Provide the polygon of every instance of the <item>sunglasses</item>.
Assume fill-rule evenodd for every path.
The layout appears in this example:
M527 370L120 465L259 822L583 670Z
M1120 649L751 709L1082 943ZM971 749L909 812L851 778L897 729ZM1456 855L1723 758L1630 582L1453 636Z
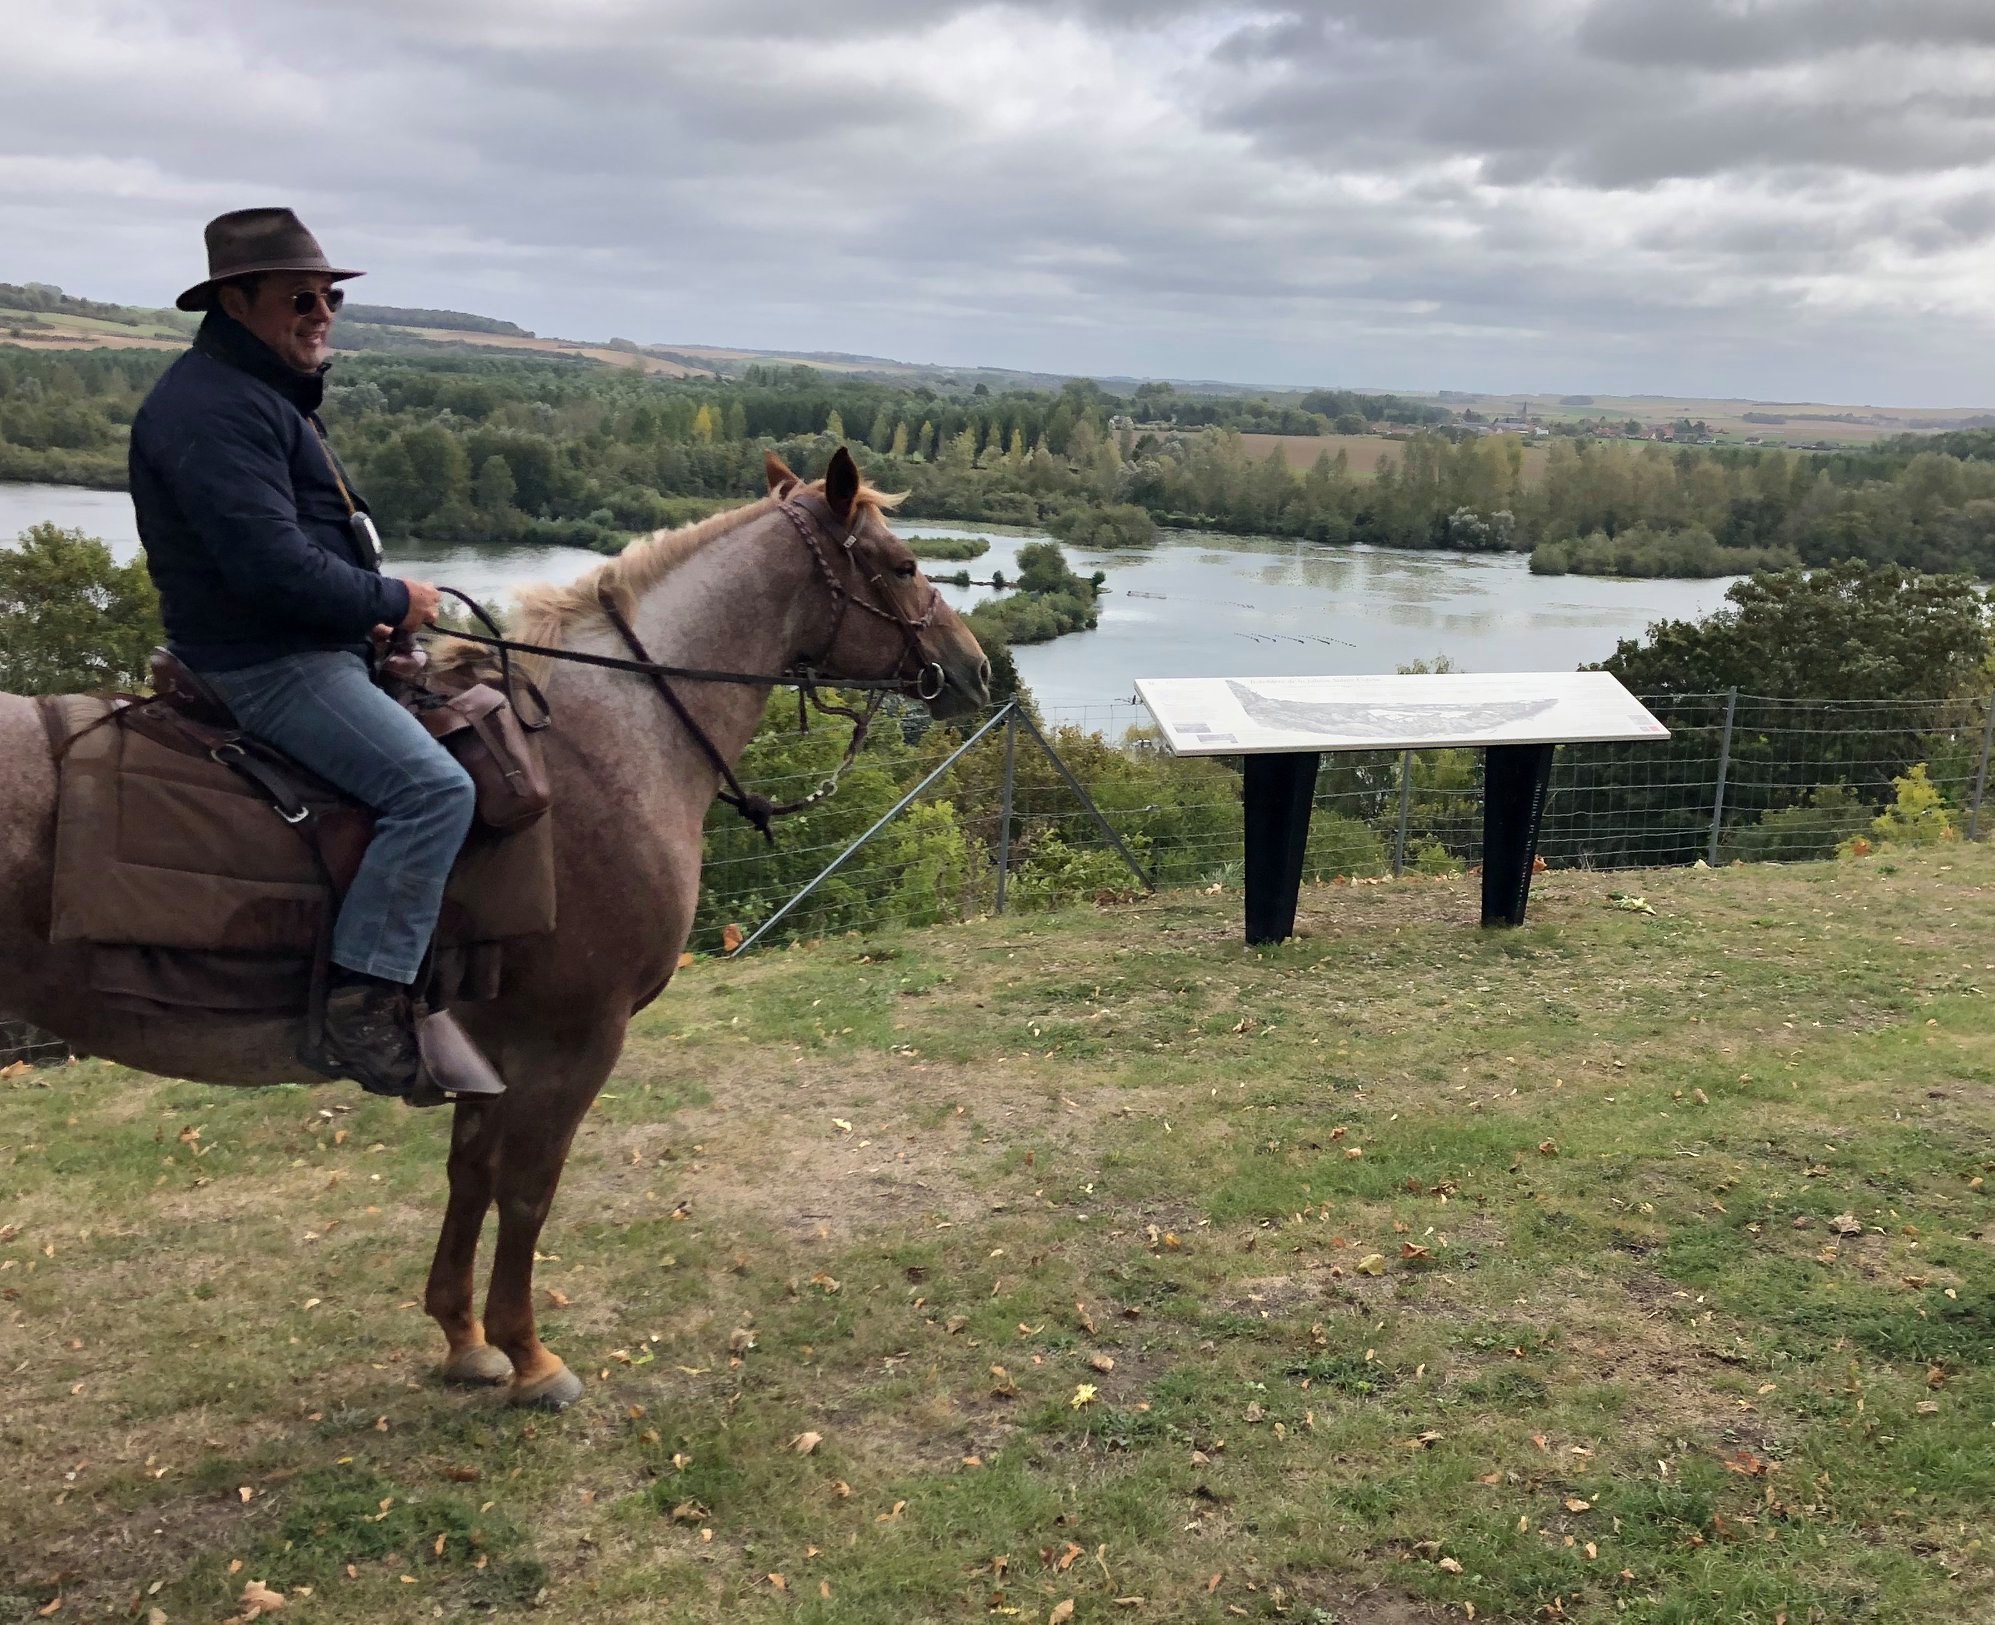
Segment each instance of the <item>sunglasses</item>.
M302 317L312 314L322 301L329 314L337 314L344 304L345 291L336 287L321 293L316 290L301 290L290 296L290 304L295 314Z

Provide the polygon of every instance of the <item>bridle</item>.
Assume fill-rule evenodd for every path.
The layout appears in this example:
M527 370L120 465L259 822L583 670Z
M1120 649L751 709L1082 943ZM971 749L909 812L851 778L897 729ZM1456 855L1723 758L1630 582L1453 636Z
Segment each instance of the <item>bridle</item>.
M442 589L468 606L491 631L485 634L466 632L454 634L506 655L516 653L646 675L723 783L717 796L774 843L772 819L804 811L834 794L863 745L888 693L905 693L928 703L940 698L947 685L947 673L921 644L943 600L933 582L921 616L911 619L899 609L880 572L867 573L855 551L865 506L855 503L850 523L826 551L827 540L833 536L830 507L812 491L780 498L776 506L806 546L833 604L832 625L821 652L770 675L673 666L654 660L607 585L599 589L598 605L633 657L625 659L505 639L487 610L459 591ZM743 787L732 768L674 688L674 680L765 687L794 686L798 691L799 732L808 732L809 710L850 720L854 730L839 764L809 795L782 805ZM820 668L833 657L849 609L854 608L894 625L903 639L903 651L892 678L846 680ZM826 700L821 690L826 684L868 694L862 711ZM842 559L853 587L848 587L833 557ZM823 520L803 504L805 499L823 510Z
M898 628L906 647L894 674L904 691L927 703L940 698L948 681L942 665L926 657L921 645L921 635L928 630L941 603L939 590L930 582L928 600L919 619L911 620L897 608L880 572L866 575L855 551L859 526L866 508L855 502L850 523L835 545L855 581L864 580L877 603L849 592L824 549L824 531L798 500L786 497L778 503L778 510L791 523L806 546L834 603L832 626L822 653L807 665L814 666L829 659L836 646L848 608L855 607ZM914 675L903 679L901 670L912 660ZM806 493L814 503L823 501L813 493ZM829 504L825 505L825 517L830 518Z

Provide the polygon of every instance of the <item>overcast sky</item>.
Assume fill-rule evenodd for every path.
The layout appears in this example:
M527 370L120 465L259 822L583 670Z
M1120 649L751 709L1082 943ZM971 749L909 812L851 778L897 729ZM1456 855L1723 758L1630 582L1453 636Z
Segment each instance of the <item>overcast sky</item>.
M338 261L370 270L357 298L470 309L564 336L834 350L1069 372L1391 387L1668 393L1936 405L1995 401L1995 0L1329 0L1259 7L1172 0L373 0L0 0L0 280L47 280L92 296L161 304L202 273L200 225L225 208L290 202Z

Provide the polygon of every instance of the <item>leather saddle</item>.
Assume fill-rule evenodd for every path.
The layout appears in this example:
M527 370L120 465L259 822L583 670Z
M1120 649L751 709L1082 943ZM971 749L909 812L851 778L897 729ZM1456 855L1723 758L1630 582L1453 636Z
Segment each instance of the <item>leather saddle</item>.
M155 698L176 709L190 721L212 728L234 730L238 726L228 705L214 688L166 649L156 648L150 652L148 667Z
M141 1012L304 1013L330 921L372 835L373 814L243 731L216 690L164 649L151 656L152 697L51 696L44 699L42 717L61 770L50 939L89 945L91 988L107 999ZM510 697L476 671L464 669L408 686L396 696L465 764L479 784L481 813L452 871L423 996L432 1009L496 995L505 943L551 931L555 920L551 819L516 814L546 787L536 742L511 711ZM482 816L495 784L506 828Z

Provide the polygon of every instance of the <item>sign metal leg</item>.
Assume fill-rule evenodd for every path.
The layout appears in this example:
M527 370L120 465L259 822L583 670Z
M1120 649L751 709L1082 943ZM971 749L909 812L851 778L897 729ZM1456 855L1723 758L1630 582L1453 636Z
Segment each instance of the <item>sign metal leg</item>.
M1245 872L1245 940L1250 947L1278 943L1293 934L1319 758L1319 753L1282 753L1244 756Z
M1482 896L1482 926L1521 926L1524 921L1541 822L1555 748L1553 744L1491 746L1486 751Z

